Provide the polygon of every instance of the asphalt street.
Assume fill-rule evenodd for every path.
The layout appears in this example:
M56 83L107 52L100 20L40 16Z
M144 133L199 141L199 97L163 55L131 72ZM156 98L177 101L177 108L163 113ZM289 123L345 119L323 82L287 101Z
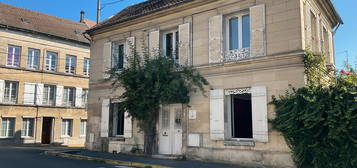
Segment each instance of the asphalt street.
M35 148L15 147L0 147L0 168L125 168L123 167L117 166L100 163L87 161L67 159L58 157L45 155L43 154L44 150Z

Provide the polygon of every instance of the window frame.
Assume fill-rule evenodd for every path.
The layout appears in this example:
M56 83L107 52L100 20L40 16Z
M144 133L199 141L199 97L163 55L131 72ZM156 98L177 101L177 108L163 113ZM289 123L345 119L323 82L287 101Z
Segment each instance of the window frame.
M26 65L28 69L37 70L41 69L40 68L40 64L41 50L33 48L28 48L27 63L27 65ZM35 60L36 54L35 56L35 51L38 51L37 60L37 62L35 62L36 58ZM31 65L30 62L30 56L31 58ZM32 51L31 53L30 55L30 51ZM38 67L35 67L36 66Z
M65 73L70 74L76 74L77 62L77 56L71 55L66 55L65 64ZM68 66L66 65L69 64ZM68 61L70 62L67 62Z
M113 41L111 47L111 68L113 68L124 69L125 67L126 48L127 47L125 42L124 40L120 40L118 41ZM114 64L115 60L114 62L115 46L118 46L118 50L117 57L118 58L117 65ZM120 46L124 46L123 47L122 51L123 49L122 63L122 67L119 67L120 59Z
M86 129L87 123L87 119L81 119L80 122L80 137L85 137L86 135Z
M43 88L43 93L42 104L45 105L51 106L55 106L56 102L56 85L49 85L45 84ZM51 103L51 92L50 92L52 89L50 88L53 88L53 99L51 104L50 101ZM45 95L46 95L45 92L46 88L49 88L49 90L47 93L47 100L44 99L46 98ZM47 104L46 102L47 101Z
M88 76L90 75L89 68L90 70L90 59L88 58L84 58L83 63L83 75Z
M22 118L22 123L21 134L21 138L33 138L34 136L34 131L35 131L34 127L35 123L35 119L33 118L29 118L26 117ZM25 130L24 129L25 120L29 120L25 123L27 123L26 126ZM32 128L30 129L31 122L32 119ZM31 130L32 135L29 135L30 130ZM26 135L23 135L24 131L25 131L25 134Z
M46 51L44 63L44 70L46 71L53 72L57 72L58 70L58 62L59 56L58 52L48 51ZM56 58L54 59L53 60L53 56L52 54L50 59L49 60L48 55L49 53L56 54ZM55 64L53 65L52 64L53 61L55 61ZM47 60L50 63L48 64L47 65ZM54 66L54 69L52 69L52 65L53 67Z
M73 119L67 119L63 118L62 120L61 127L61 137L72 137L73 135Z
M21 46L13 45L9 44L7 50L6 62L6 66L11 67L20 67L21 65L21 60L22 48ZM11 46L13 49L13 53L11 53L12 59L11 66L9 63L8 65L9 53L10 55L9 50ZM15 65L16 50L14 49L19 49L18 61L18 65Z
M76 88L74 87L64 87L63 90L63 99L62 97L63 103L62 102L63 106L71 107L75 107L76 95ZM72 90L73 92L73 96L72 98L73 100L71 105L69 100L70 96L70 92L68 91ZM68 90L67 95L66 94L66 90ZM69 101L64 101L67 99Z
M18 101L18 96L19 86L19 82L17 81L5 81L4 89L4 93L3 102L5 103L12 104L16 104ZM11 84L10 85L9 92L8 98L9 97L7 101L6 98L7 91L6 87L7 83ZM13 99L12 95L13 85L16 84L16 88L14 97L15 97L13 102L12 99Z
M120 111L118 110L116 113L114 110L114 106L117 105L119 106L118 101L111 101L110 106L110 116L112 116L111 121L110 120L112 128L110 128L112 132L111 136L114 137L124 137L124 135L125 129L124 131L125 123L125 112L123 112L122 117L123 118L118 118L119 115L118 115ZM118 134L118 129L119 121L121 121L123 122L119 125L122 125L121 131L122 129L122 134ZM113 117L116 115L117 115L117 117Z
M162 32L161 34L162 44L162 52L163 52L165 56L170 56L166 54L167 50L167 43L166 45L167 36L168 34L172 34L172 52L171 59L172 59L176 62L180 61L179 60L179 32L178 28L174 28L174 29L167 30Z
M12 138L14 138L15 134L16 118L17 117L2 117L1 120L0 137L1 139ZM3 130L4 130L3 126L4 120L7 120L6 128L5 133L7 135L1 135ZM13 130L12 131L8 128L10 128L10 122L8 121L12 120L13 121L12 126ZM10 137L9 134L12 134Z
M251 28L251 22L249 22L249 29L250 27L249 34L249 47L243 48L243 26L243 18L244 16L248 16L250 21L251 17L249 11L245 11L237 13L234 14L226 15L224 20L225 20L225 41L225 51L231 51L244 49L248 49L251 47L250 44L251 36L250 32ZM230 32L230 20L234 18L238 18L238 47L239 48L230 50L230 39L231 41Z

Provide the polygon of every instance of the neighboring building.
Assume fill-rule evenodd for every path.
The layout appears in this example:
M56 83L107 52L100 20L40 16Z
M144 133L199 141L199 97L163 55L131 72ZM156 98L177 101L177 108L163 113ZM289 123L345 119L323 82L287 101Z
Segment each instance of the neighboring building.
M317 53L325 53L327 65L334 65L333 35L336 27L343 23L330 0L151 0L129 7L111 18L87 31L93 40L91 44L92 71L90 81L90 89L88 119L88 132L86 147L91 150L126 152L143 147L143 135L137 126L137 122L117 112L117 98L124 91L121 89L113 90L110 82L105 82L105 72L111 65L119 65L125 67L125 57L130 50L129 43L135 44L137 51L141 52L142 48L149 47L150 51L158 48L166 55L174 58L181 64L196 67L210 83L212 90L208 91L208 98L200 94L192 94L191 101L188 105L170 105L162 108L158 125L159 137L159 155L184 155L190 159L196 159L246 165L262 165L276 167L293 167L290 150L280 133L272 129L267 120L274 117L274 107L269 103L274 95L284 94L290 84L295 87L305 86L304 66L302 60L305 50L310 47Z
M0 3L0 123L0 144L30 144L37 143L41 144L84 145L85 139L87 114L86 109L88 90L89 75L90 53L89 41L84 37L82 33L89 28L86 23L76 22ZM83 20L84 13L80 16Z

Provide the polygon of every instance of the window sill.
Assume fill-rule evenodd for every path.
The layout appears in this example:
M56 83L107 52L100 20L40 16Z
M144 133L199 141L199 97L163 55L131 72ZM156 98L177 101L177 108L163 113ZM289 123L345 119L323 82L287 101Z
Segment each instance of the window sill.
M114 137L109 137L109 141L125 141L125 138L122 136L118 136Z
M252 140L243 140L232 139L224 141L224 145L227 146L249 146L253 147L255 146L255 142Z
M12 137L0 137L0 140L10 140L14 139L13 135Z
M71 138L72 136L65 135L61 135L61 138Z
M21 139L34 139L34 137L28 136L21 136Z

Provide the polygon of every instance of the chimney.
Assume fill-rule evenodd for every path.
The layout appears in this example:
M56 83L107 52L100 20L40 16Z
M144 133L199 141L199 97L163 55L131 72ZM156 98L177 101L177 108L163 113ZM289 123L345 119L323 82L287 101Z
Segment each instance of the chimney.
M80 23L84 23L85 13L83 10L80 12Z

